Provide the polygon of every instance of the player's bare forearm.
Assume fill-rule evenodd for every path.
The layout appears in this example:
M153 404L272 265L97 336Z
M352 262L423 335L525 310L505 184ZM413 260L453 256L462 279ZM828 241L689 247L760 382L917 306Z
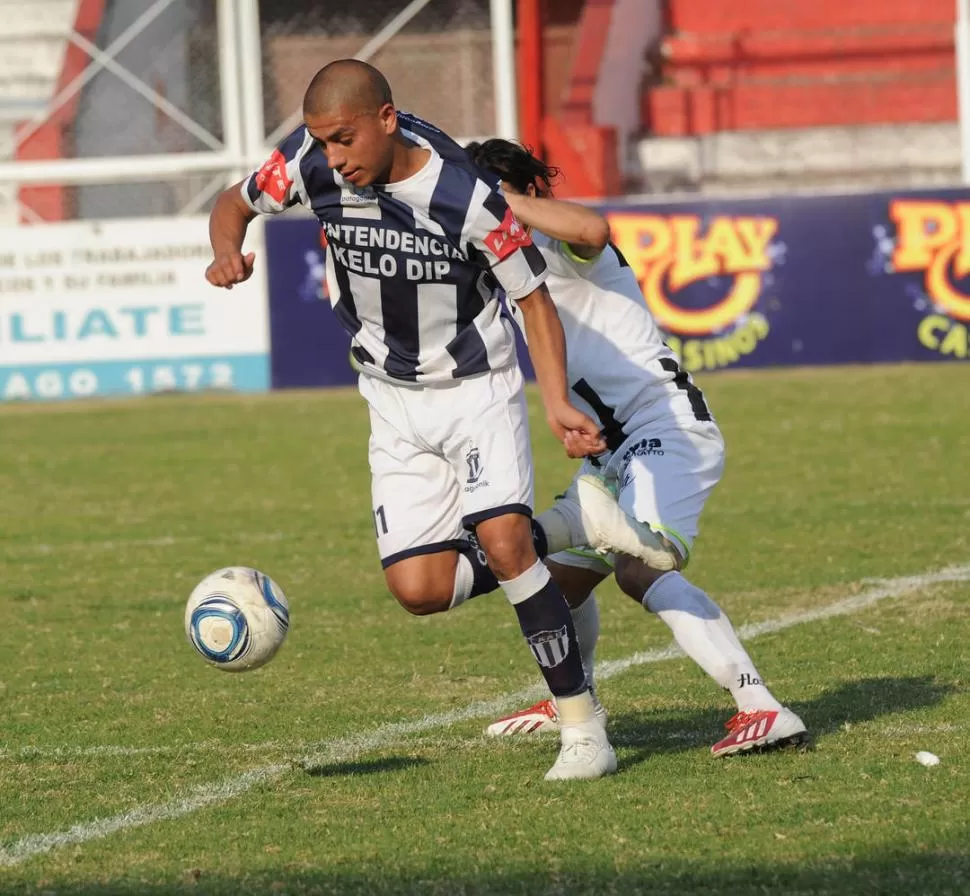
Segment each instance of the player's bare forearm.
M249 222L255 217L255 213L248 207L241 194L241 184L235 184L219 195L210 214L209 223L209 233L214 255L241 251Z
M598 212L579 204L551 198L522 195L508 195L506 200L518 220L525 225L533 227L551 237L568 243L575 252L583 257L595 257L606 247L610 239L609 223Z
M242 255L242 249L249 223L256 216L241 196L241 184L236 184L220 194L210 214L209 223L209 234L213 252L213 261L206 270L206 279L213 285L231 289L233 284L247 280L252 273L254 254Z
M566 349L564 332L558 313L546 287L542 285L528 296L518 301L518 306L522 314L527 343L543 402L547 410L568 402L568 385L566 377Z
M572 405L568 397L568 382L566 376L566 348L563 328L554 304L544 284L528 296L517 302L522 315L531 357L545 408L548 422L555 435L563 442L569 455L576 458L602 452L606 447L595 422Z

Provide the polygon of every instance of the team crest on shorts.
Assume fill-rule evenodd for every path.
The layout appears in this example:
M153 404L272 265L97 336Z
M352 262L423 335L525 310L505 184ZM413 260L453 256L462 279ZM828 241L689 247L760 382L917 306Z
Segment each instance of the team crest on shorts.
M482 459L477 449L474 446L468 449L468 454L465 455L465 463L468 464L468 483L478 482L482 474Z
M540 667L545 668L553 668L561 664L569 654L569 642L566 625L556 630L549 630L541 631L527 637L528 645Z
M484 468L481 459L479 450L477 446L472 445L466 453L465 460L468 470L468 474L466 480L465 492L473 492L479 488L488 486L490 483L482 478Z

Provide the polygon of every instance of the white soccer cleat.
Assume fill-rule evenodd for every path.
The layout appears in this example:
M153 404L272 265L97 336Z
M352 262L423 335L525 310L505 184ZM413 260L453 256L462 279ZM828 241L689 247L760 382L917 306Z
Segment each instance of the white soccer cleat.
M555 763L545 775L547 781L590 779L600 778L617 770L617 762L615 752L609 742L604 728L594 720L586 723L562 725L561 730L562 747Z
M806 727L800 718L792 711L784 707L778 710L768 710L736 713L725 725L730 734L712 746L711 753L715 757L737 754L741 752L760 751L807 744L809 740L809 735Z
M590 546L600 553L622 553L640 560L654 570L669 571L678 567L678 556L674 549L644 523L637 521L622 510L618 504L616 498L602 479L593 475L583 474L576 479L577 502L582 516L582 525L587 535Z
M498 719L486 728L486 735L494 737L551 733L560 731L559 713L554 699L545 699L527 708ZM607 722L607 712L598 699L593 696L595 718L605 729Z

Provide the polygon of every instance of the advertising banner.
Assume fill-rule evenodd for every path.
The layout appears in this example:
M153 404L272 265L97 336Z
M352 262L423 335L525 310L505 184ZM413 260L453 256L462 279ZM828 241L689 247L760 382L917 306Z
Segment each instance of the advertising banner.
M610 222L614 245L637 276L646 304L687 369L694 371L744 367L967 359L970 353L970 190L933 190L911 192L599 205ZM274 387L347 384L356 379L346 360L350 343L330 310L323 275L324 252L317 223L309 219L269 221L267 228Z
M0 399L47 399L213 389L259 391L269 387L269 344L265 269L230 291L215 289L204 280L204 270L211 258L206 217L135 219L18 227L0 231ZM265 266L261 226L256 226L248 242Z
M637 275L649 309L690 371L736 367L967 359L967 326L970 322L970 191L959 190L915 192L732 200L604 207L616 244Z

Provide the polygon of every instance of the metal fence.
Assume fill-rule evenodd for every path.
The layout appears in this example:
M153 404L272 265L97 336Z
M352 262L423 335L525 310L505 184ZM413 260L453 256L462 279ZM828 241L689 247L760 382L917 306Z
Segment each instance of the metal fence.
M511 3L503 0L370 0L355 6L293 0L32 0L28 6L18 0L22 28L0 40L0 223L189 214L207 210L219 190L262 161L268 148L299 123L301 97L311 74L331 59L352 56L370 60L388 74L398 106L430 117L456 137L508 132L515 110L497 109L494 57L509 60L498 92L513 103L510 39L498 50L492 19L511 29ZM41 70L28 59L46 55L50 62ZM0 0L0 15L14 2Z
M398 106L425 116L458 138L517 133L512 0L366 0L341 4L317 0L0 0L0 224L206 212L219 190L264 160L267 149L299 122L301 96L310 75L329 60L348 56L369 59L389 76ZM742 102L796 111L809 104L779 99L774 68L738 89L706 84L689 54L679 70L658 44L640 86L644 110L629 112L619 152L628 192L789 192L792 188L893 187L947 183L970 177L970 90L959 90L960 117L891 126L848 121L838 128L757 128L738 124ZM556 87L584 56L584 47L601 39L605 52L597 97L613 96L632 55L644 52L633 29L610 27L598 37L579 23L580 12L603 5L559 0L545 4L546 113L555 117L562 102ZM957 62L970 67L970 0L955 0ZM648 5L660 17L661 0L615 0L612 13L642 17ZM737 18L744 4L687 2L704 23L714 8ZM932 75L953 95L952 61L945 70L913 70L914 85ZM777 19L806 6L787 0L766 6ZM634 133L645 122L673 122L669 131ZM804 90L803 76L787 73L786 89ZM697 134L697 119L706 109L715 125ZM894 93L876 92L879 108L892 104ZM683 137L677 138L677 109L684 113ZM764 64L785 66L790 60L783 55Z

